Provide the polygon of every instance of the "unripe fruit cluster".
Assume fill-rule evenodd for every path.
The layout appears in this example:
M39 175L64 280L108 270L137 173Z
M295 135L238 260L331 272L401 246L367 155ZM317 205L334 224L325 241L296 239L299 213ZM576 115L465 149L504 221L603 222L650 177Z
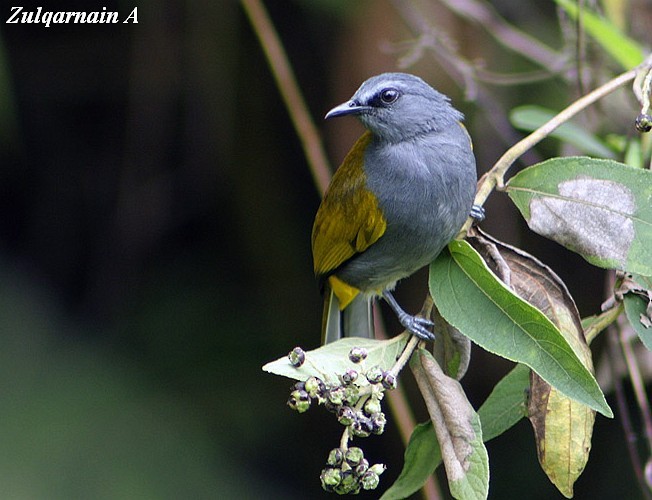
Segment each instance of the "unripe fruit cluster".
M300 413L306 412L314 401L322 405L336 416L339 423L347 427L349 436L366 437L372 434L383 434L387 422L381 407L384 391L394 389L397 383L396 377L393 372L384 370L376 365L365 369L364 362L368 354L365 348L353 347L349 353L349 360L356 365L338 376L338 382L327 384L318 377L313 376L292 386L288 404L290 408ZM320 476L322 486L325 490L341 494L350 493L357 493L362 489L369 490L377 488L380 474L385 470L385 465L379 464L371 466L364 457L362 449L357 447L335 448L330 452L327 463ZM296 348L287 355L293 366L300 367L305 362L306 356L302 348Z
M356 447L351 447L345 450L341 448L332 449L328 456L327 467L322 470L320 477L323 489L329 492L334 492L340 494L355 494L359 493L361 489L368 490L373 490L379 485L379 477L384 471L386 467L382 464L375 464L370 466L368 461L364 457L363 449Z

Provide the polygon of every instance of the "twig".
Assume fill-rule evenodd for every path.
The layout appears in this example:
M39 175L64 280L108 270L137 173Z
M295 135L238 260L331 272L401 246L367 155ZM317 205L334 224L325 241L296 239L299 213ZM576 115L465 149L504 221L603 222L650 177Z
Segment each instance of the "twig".
M533 61L545 68L549 74L558 72L564 66L563 57L542 43L506 22L494 9L489 3L476 0L441 0L451 11L480 25L503 46Z
M634 392L643 422L649 451L652 450L652 415L650 409L650 404L645 391L645 384L642 377L635 354L634 354L631 343L626 334L626 325L622 323L627 321L622 315L618 322L618 331L620 344Z
M553 132L558 127L595 102L609 94L628 82L634 79L637 73L637 69L632 69L620 75L577 100L554 117L506 151L491 169L480 179L474 204L482 206L495 187L501 191L504 187L504 175L517 159ZM473 221L469 218L461 231L464 235L467 232Z
M260 0L241 0L241 3L258 38L292 121L296 132L300 139L314 180L321 194L325 192L331 178L329 163L326 156L316 128L311 118L282 44L265 8Z
M634 473L637 479L640 488L646 500L650 500L652 498L645 480L641 463L636 444L637 439L636 434L633 428L630 414L624 392L621 376L617 367L616 357L622 356L622 352L618 344L618 334L615 327L611 326L608 336L610 353L609 358L618 410L628 452Z

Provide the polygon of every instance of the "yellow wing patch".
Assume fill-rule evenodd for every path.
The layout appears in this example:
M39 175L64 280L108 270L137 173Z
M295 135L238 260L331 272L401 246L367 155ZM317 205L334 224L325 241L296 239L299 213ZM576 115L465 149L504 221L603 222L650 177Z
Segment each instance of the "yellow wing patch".
M386 231L386 221L378 205L377 198L366 187L365 173L363 168L364 152L372 137L370 132L365 132L354 145L335 174L316 215L312 236L312 246L315 274L319 276L334 270L357 253L361 253L378 240ZM342 297L338 296L341 302Z

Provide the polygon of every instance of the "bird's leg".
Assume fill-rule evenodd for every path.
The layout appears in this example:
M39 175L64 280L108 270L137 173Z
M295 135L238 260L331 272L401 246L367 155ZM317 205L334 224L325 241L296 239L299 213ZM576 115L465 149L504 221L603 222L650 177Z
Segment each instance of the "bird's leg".
M383 299L389 304L397 316L399 321L404 328L421 339L433 341L435 340L435 335L430 330L430 328L434 327L434 323L426 318L411 315L405 312L398 304L390 291L383 291Z
M474 223L476 224L482 222L485 218L485 211L483 207L479 205L474 204L471 209L470 214L470 216L474 219Z

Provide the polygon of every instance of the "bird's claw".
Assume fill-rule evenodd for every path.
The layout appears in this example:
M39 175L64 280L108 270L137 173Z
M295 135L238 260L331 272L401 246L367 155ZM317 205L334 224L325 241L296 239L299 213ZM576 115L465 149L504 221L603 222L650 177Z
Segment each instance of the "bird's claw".
M399 319L403 327L407 329L411 333L423 340L430 341L434 341L436 336L429 330L434 327L434 323L426 318L406 314L406 315L400 318Z
M474 204L471 209L470 214L476 224L482 222L485 218L485 211L483 207L479 205Z

